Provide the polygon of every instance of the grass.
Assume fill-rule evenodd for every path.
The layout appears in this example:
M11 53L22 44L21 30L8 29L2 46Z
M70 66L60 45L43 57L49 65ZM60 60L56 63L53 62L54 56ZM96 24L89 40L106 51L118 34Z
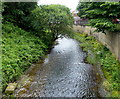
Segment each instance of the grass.
M91 36L86 36L88 35L78 33L74 33L74 37L73 38L78 40L80 43L81 41L80 46L84 49L82 50L88 52L87 61L88 62L91 64L95 65L99 64L100 65L106 79L105 83L104 81L103 84L103 85L108 92L109 90L110 96L108 97L120 97L120 75L119 77L120 73L119 71L120 69L120 64L118 60L117 61L115 57L109 50L109 49L104 46Z

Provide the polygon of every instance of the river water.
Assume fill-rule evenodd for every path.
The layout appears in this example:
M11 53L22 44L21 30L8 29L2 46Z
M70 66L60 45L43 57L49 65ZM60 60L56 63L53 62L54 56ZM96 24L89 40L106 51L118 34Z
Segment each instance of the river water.
M95 97L100 97L100 96L98 88L99 83L95 80L98 79L96 75L97 72L95 68L91 65L84 62L85 56L86 58L86 53L82 51L82 50L79 45L79 41L78 43L76 40L69 38L61 38L56 41L57 43L51 51L47 58L45 59L43 63L38 63L35 72L34 69L31 73L34 71L34 79L28 89L25 93L19 96L18 92L22 89L17 89L16 94L16 96L27 97L80 97L84 98Z

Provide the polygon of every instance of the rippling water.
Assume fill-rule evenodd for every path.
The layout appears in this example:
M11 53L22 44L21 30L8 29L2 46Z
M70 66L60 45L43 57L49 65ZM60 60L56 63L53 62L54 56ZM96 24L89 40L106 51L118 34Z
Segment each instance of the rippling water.
M90 97L99 97L98 87L98 83L96 81L96 72L93 66L89 64L84 63L84 58L86 57L86 53L82 51L80 47L79 48L79 43L75 40L68 38L62 38L57 40L58 44L54 46L47 58L44 61L44 63L37 64L37 70L33 73L35 73L34 77L34 81L32 81L30 88L25 92L27 93L22 94L21 97L81 97L85 98ZM21 89L18 89L16 92L16 96L17 94ZM19 94L18 95L19 97Z

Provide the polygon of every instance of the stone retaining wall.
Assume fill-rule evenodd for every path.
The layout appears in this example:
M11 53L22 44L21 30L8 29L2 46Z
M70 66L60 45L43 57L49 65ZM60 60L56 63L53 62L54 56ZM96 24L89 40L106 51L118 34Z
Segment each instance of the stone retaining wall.
M119 47L120 43L120 32L116 33L112 32L107 32L106 34L99 32L94 32L95 28L91 28L90 26L81 27L83 26L73 26L73 30L76 32L83 33L87 33L85 34L92 35L94 37L104 45L108 48L109 48L111 52L115 54L116 58L120 61L120 45Z

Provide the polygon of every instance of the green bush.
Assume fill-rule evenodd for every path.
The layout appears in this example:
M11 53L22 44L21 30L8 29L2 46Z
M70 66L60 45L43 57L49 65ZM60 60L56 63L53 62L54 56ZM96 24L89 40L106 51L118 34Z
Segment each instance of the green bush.
M44 43L43 44L39 38L33 35L31 34L33 33L26 32L20 28L16 27L12 24L10 23L6 23L8 24L3 24L3 28L2 43L2 65L3 77L2 84L4 89L8 82L12 82L16 80L32 63L36 61L41 57L44 56L44 55L47 50L47 46Z

